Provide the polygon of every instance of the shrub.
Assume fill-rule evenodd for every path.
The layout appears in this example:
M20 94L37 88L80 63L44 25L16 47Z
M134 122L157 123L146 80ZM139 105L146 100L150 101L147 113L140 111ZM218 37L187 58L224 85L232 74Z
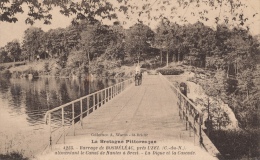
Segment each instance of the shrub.
M149 63L145 63L143 64L142 64L141 68L145 68L150 69L151 65Z
M64 77L69 77L70 73L70 70L65 69L61 69L63 70L60 70L59 75L63 76Z
M12 73L8 70L5 70L0 72L1 77L6 78L11 78Z
M4 70L6 67L4 66L0 66L0 71Z
M184 71L180 69L170 68L164 68L162 69L157 69L158 73L159 72L163 75L179 75L183 73L184 73Z
M50 70L49 66L49 62L46 62L44 65L44 71L49 72Z
M20 71L14 71L12 74L12 78L20 78L22 74L22 72Z
M259 130L243 131L244 130L239 131L231 130L216 130L211 132L210 137L210 138L214 144L219 150L222 155L223 155L225 159L241 159L251 157L249 158L258 157L260 156L259 148L260 150L259 143Z
M33 77L38 77L39 75L38 71L34 70L32 72Z

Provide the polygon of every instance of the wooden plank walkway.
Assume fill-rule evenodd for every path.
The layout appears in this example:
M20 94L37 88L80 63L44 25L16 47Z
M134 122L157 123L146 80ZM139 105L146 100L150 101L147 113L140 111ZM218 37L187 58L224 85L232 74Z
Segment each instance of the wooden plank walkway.
M73 136L71 131L66 137L66 141L65 145L61 139L58 144L53 146L53 150L47 155L55 159L80 159L84 158L93 159L152 159L150 158L163 159L216 159L200 148L197 137L194 140L194 135L185 130L185 126L179 117L179 112L177 104L177 98L169 86L163 83L163 82L158 75L147 75L143 77L143 84L140 86L132 86L117 96L111 101L100 107L88 116L84 118L82 126L79 124L76 125L76 136ZM75 151L84 152L83 155L70 155L71 153L64 156L58 154L58 151L63 152ZM114 150L108 147L119 146L124 146L133 147L129 150L122 150L120 149ZM104 155L101 155L102 150L98 150L100 146L104 146ZM73 149L65 150L63 146L72 146ZM148 150L148 146L154 146L153 150ZM122 155L124 151L126 151L126 155ZM142 151L140 147L144 147ZM98 149L93 149L98 146ZM110 150L113 155L110 155ZM159 148L155 149L157 145ZM91 149L87 147L94 147Z

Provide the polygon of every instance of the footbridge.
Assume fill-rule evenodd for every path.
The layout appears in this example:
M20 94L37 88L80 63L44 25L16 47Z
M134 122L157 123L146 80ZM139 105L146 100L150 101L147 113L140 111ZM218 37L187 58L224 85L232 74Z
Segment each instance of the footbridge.
M153 158L160 159L218 159L222 156L217 149L203 131L203 113L169 81L164 76L159 73L159 75L144 75L141 86L135 86L133 78L127 80L110 87L86 96L48 111L45 116L46 123L49 127L49 144L45 152L41 155L42 159L46 159L46 156L52 159L92 159L149 159Z

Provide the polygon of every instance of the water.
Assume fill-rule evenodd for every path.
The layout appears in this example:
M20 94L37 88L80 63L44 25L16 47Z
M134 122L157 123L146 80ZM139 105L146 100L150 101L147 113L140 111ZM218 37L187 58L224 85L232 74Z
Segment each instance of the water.
M32 157L38 152L42 150L48 141L48 129L44 121L45 112L51 109L86 95L120 82L117 80L112 79L96 80L91 82L87 81L63 79L51 78L41 78L32 80L24 79L4 79L0 78L0 153L5 153L15 151L22 152L25 156Z

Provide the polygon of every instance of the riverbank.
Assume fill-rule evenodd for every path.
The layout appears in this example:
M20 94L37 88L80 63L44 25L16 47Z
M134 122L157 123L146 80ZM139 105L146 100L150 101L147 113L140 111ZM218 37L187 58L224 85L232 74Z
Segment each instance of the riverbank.
M50 77L67 78L71 78L73 79L78 78L82 78L91 80L99 78L128 78L133 76L135 68L134 65L126 65L114 66L104 69L100 70L100 67L95 70L94 70L88 75L85 73L75 73L76 68L69 68L71 67L62 68L58 65L56 60L55 59L51 59L49 60L41 60L32 62L22 63L22 64L18 66L14 65L3 65L1 69L1 74L7 76L7 77L20 78L27 78L31 79L37 77Z

